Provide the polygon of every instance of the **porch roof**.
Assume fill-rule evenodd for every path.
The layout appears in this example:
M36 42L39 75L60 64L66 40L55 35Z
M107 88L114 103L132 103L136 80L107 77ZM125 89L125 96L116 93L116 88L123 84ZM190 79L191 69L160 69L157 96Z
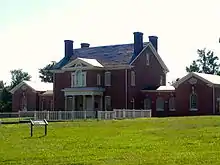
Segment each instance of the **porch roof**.
M63 91L65 96L69 96L80 95L103 95L103 93L105 90L105 88L97 87L76 87L72 88L65 88L61 90Z

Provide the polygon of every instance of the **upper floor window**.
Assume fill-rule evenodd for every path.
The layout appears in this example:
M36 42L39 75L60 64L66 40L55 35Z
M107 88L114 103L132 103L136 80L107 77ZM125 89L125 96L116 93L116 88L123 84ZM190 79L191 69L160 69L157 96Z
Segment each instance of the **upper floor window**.
M146 54L146 65L149 65L150 63L150 56L147 52Z
M156 101L156 110L159 111L164 111L164 99L162 97L158 97Z
M97 85L101 85L101 75L99 74L97 74Z
M135 86L135 72L133 71L131 71L131 86Z
M105 72L105 86L111 86L111 72Z
M163 85L163 76L160 76L160 85Z
M175 98L174 97L170 97L169 100L169 110L171 111L175 111Z
M195 111L198 110L198 104L197 95L194 93L193 92L190 96L190 109L191 111Z
M72 78L71 79L72 83L72 87L82 87L86 86L86 72L82 72L82 70L78 70L76 71L74 72L76 73L72 73Z

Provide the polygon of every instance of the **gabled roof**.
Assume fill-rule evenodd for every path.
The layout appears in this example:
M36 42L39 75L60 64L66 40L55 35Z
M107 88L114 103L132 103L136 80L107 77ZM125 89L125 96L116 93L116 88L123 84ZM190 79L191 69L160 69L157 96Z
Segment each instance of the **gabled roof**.
M83 58L92 59L90 58L95 59L104 66L129 64L134 54L134 44L122 44L118 45L111 45L105 46L91 47L85 48L73 49L73 52L74 56L71 56L69 60L68 57L65 57L58 62L53 68L54 69L60 69L70 61L74 60L76 57ZM144 46L145 48L148 44L148 42L144 42Z
M199 79L204 82L208 83L209 84L216 85L220 85L220 76L216 75L202 73L192 72L193 73L189 73L185 76L180 79L175 83L174 84L175 87L179 86L179 85L187 80L192 77L195 77Z
M11 90L10 92L13 94L14 92L24 85L26 85L33 89L34 91L39 92L37 91L42 91L53 90L53 83L38 82L28 81L23 81L20 83L12 89Z
M173 90L174 92L175 88L172 86L161 86L155 90L160 91L172 91Z
M169 71L168 67L167 67L162 59L158 53L155 49L153 45L149 42L147 46L140 52L138 56L137 56L132 60L130 64L132 64L145 50L149 47L150 48L152 52L155 56L158 61L163 69L168 72L169 72Z
M83 58L78 58L77 56L77 58L70 62L66 65L63 67L61 68L63 69L75 67L75 66L80 65L92 67L97 67L102 68L103 66L103 65L99 63L100 62L95 59Z

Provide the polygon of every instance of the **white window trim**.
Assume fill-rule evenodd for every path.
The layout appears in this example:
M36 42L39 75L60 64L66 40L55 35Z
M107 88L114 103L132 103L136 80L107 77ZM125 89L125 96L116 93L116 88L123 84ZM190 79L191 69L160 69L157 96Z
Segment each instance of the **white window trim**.
M81 85L77 86L79 85L76 85L76 78L77 80L76 75L75 73L79 70L74 71L76 72L71 73L71 87L86 87L87 85L86 76L87 78L86 74L87 76L87 72L83 71L85 72L82 71L82 74L84 74L84 80L85 84L80 86ZM74 81L73 78L73 74L74 76Z
M149 66L150 64L150 56L147 52L146 54L146 65Z
M160 79L160 84L162 87L163 83L163 76L161 74Z
M97 74L97 85L101 85L101 75L99 74Z
M169 110L170 111L176 111L176 108L172 108L170 108L170 99L173 98L174 98L174 107L175 107L175 97L170 97L168 102Z
M190 108L190 111L198 111L198 108Z
M105 111L107 111L107 106L106 102L107 104L106 100L109 99L110 99L110 107L111 105L111 96L105 96Z
M135 86L136 84L136 76L135 71L131 71L131 86Z
M104 82L105 80L104 84L105 82L105 86L111 86L111 76L111 72L107 71L108 72L105 72ZM109 75L110 76L109 79L110 82L105 81L107 80L107 75Z
M156 111L163 111L165 110L161 108L157 108Z
M157 99L160 98L159 96L156 100L156 111L164 111L164 108L158 108L157 107ZM165 100L161 97L163 99L163 107L165 106L164 103L165 105Z
M188 110L193 111L198 111L198 100L195 100L197 101L196 105L197 103L197 108L192 108L191 106L192 102L191 98L193 94L194 93L191 93L190 98L190 109ZM195 92L194 95L196 95L197 99L198 99L197 94Z

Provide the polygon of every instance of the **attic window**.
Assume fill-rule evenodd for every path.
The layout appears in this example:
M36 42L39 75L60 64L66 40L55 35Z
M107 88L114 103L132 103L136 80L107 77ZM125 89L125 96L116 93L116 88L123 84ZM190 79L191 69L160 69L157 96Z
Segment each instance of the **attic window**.
M150 57L148 53L146 53L146 65L148 66L150 63Z

